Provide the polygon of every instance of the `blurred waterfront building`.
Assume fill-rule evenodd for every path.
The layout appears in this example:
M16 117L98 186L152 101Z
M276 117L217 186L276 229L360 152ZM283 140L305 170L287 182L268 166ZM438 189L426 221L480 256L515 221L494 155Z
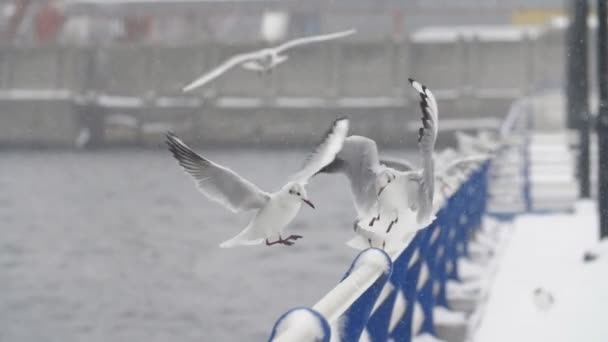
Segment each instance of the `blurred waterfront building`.
M354 27L359 29L358 38L369 40L400 36L424 26L517 25L543 24L552 18L563 14L563 0L416 0L406 1L384 0L309 0L303 1L285 0L125 0L7 0L2 5L2 22L0 26L5 32L4 40L37 43L47 43L51 40L62 43L85 43L89 36L100 30L116 41L177 45L185 45L207 41L234 42L263 40L263 29L269 13L282 13L285 18L286 36L302 36Z

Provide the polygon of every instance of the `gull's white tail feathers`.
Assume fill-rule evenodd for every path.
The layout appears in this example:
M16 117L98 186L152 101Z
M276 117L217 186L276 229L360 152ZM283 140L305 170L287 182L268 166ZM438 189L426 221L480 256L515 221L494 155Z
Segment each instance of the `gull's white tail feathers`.
M218 246L221 248L230 248L240 246L251 246L260 244L264 242L264 239L255 236L251 223L246 228L237 235L230 239L223 242Z

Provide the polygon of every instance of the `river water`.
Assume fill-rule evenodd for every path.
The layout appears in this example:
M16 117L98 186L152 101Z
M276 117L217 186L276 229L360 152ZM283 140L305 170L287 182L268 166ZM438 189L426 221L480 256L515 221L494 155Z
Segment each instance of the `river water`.
M147 341L262 341L267 339L274 322L282 313L295 306L311 306L337 283L357 253L344 244L351 237L354 214L346 179L338 176L319 175L308 187L308 193L317 210L304 206L287 231L305 236L292 247L267 246L221 249L217 245L245 227L250 214L234 214L201 196L167 151L122 150L91 152L29 151L0 151L0 341ZM298 150L230 150L206 150L205 156L232 168L267 191L276 190L301 164L307 152Z

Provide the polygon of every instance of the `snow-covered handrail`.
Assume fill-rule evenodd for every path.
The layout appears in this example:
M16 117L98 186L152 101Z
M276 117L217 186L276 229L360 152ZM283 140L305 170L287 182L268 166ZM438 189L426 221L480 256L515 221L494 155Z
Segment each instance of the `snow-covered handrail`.
M530 100L526 98L522 98L513 102L506 117L505 118L499 128L499 136L503 141L513 134L517 124L523 122L524 119L528 119L529 110L530 110L529 106L531 105Z
M458 279L458 258L468 255L468 240L472 233L481 226L481 219L484 214L487 195L487 176L490 162L486 162L471 174L437 213L435 221L417 233L405 248L391 257L377 248L370 248L361 252L339 284L311 308L300 308L289 311L276 322L269 341L352 341L366 340L384 341L390 338L401 341L409 341L411 337L421 333L434 333L433 310L434 305L447 307L446 284L449 279Z

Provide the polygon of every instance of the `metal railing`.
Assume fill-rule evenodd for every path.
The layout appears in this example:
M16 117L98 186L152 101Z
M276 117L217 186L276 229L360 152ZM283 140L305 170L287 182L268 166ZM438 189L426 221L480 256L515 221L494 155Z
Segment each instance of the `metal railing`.
M311 308L297 308L289 311L279 318L272 331L269 341L331 341L386 341L390 339L397 341L410 341L414 336L425 333L436 334L434 311L437 306L449 309L450 305L447 294L448 281L462 281L459 266L461 260L471 258L470 245L482 228L484 216L491 216L500 220L510 220L529 209L529 178L525 155L532 112L528 98L514 102L499 131L501 144L493 158L478 166L442 204L431 224L418 232L402 248L389 255L380 249L370 248L361 252L354 261L340 283ZM504 195L514 196L515 210L512 202L495 201Z
M370 248L360 253L340 283L311 308L298 308L290 311L277 320L269 341L329 341L331 336L332 340L358 341L363 334L368 341L385 341L389 338L400 341L409 341L412 336L423 333L435 334L433 311L435 306L449 307L446 295L446 285L449 280L459 280L458 259L469 255L468 245L470 237L481 227L482 218L486 211L488 171L491 162L486 162L473 172L454 194L447 199L443 207L437 212L435 221L417 233L403 249L390 256L380 249Z

